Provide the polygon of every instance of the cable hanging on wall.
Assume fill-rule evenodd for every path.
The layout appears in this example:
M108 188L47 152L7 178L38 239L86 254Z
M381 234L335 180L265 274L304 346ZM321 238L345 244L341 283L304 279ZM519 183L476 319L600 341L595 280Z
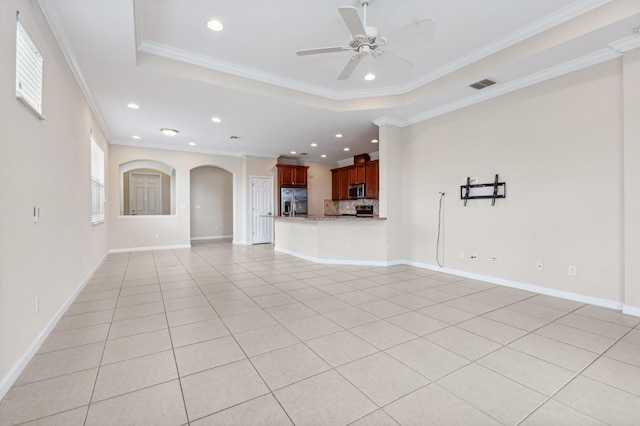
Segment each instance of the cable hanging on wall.
M443 267L444 257L441 264L440 257L440 241L442 238L442 245L443 257L444 255L444 212L443 199L446 193L442 192L439 192L440 196L439 202L438 217L438 229L437 233L436 256L436 260L439 267Z

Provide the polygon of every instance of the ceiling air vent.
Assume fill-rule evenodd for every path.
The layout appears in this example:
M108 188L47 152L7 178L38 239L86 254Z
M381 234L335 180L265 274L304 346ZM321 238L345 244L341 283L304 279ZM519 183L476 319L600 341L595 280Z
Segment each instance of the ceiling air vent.
M479 90L492 85L496 84L496 81L487 78L474 83L469 85L471 87Z

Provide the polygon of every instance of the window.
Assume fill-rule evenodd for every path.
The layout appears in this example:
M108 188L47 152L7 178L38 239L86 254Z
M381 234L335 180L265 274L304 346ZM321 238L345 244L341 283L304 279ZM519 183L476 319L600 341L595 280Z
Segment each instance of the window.
M97 224L105 221L105 178L104 153L92 133L91 138L91 224Z
M43 70L43 59L35 45L24 29L20 22L17 22L16 43L16 94L17 98L27 105L31 110L37 114L39 118L44 119L42 112L42 92Z

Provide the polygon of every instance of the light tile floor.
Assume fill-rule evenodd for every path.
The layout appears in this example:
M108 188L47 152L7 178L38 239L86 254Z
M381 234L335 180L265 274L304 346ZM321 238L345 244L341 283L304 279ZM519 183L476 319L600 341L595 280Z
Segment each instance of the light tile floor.
M272 245L237 246L223 241L197 243L190 249L110 254L0 404L0 424L61 425L415 425L458 424L481 425L640 425L640 319L619 312L407 266L377 267L318 265L273 251Z

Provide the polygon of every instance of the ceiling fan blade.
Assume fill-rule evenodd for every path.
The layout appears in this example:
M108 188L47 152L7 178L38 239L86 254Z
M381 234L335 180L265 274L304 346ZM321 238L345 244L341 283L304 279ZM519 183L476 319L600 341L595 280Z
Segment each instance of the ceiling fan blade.
M394 63L394 65L398 65L408 67L412 67L413 63L406 59L392 52L386 50L382 52L383 54L376 56L375 54L374 57L375 58L382 56L383 57L385 61Z
M299 56L312 55L316 54L329 53L340 52L344 51L353 50L349 47L329 47L325 48L320 48L301 50L295 53Z
M436 26L434 20L428 18L398 29L386 34L385 37L389 42L396 42L414 38L423 37L432 34Z
M338 80L344 80L348 79L362 59L368 53L364 52L359 52L350 59L347 63L345 67L338 77Z
M360 37L366 37L366 32L363 24L359 16L356 8L352 7L342 7L338 9L341 15L353 38Z

